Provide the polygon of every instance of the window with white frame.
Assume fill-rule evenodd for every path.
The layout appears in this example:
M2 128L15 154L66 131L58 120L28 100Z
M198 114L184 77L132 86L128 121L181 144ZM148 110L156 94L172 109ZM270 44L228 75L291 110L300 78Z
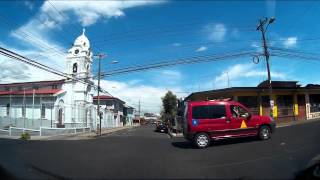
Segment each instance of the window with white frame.
M41 118L45 118L46 107L45 104L42 104L41 107Z

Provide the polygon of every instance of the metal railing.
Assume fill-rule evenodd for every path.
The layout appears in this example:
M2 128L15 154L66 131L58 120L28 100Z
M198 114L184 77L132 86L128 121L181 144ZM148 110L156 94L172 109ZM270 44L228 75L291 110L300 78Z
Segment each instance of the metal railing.
M76 134L86 132L91 132L91 128L90 127L76 128L54 128L40 127L40 129L31 129L25 128L9 127L9 129L8 130L2 129L0 129L0 135L17 136L21 136L21 134L26 133L30 134L32 136L53 136L57 135Z

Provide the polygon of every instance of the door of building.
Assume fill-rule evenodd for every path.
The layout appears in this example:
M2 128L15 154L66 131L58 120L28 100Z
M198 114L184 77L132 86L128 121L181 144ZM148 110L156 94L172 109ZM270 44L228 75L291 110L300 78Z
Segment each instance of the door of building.
M57 127L60 128L64 128L64 125L62 125L63 114L63 110L61 107L58 111L58 122Z
M261 100L262 110L261 114L266 116L270 116L270 100L269 96L261 96Z
M277 101L276 99L277 107L277 113L278 115L277 120L280 122L289 122L293 121L295 117L294 114L294 104L293 95L277 95Z
M305 95L299 95L297 96L298 106L298 120L305 120L306 118L306 108Z

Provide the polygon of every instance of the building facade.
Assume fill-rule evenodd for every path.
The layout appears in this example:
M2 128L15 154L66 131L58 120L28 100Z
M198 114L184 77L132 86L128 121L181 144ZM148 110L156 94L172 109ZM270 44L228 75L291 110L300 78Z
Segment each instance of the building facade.
M93 84L91 76L92 57L92 53L90 49L90 43L88 39L85 35L85 30L81 35L75 39L73 46L68 51L66 58L66 74L72 78L50 81L25 82L21 83L0 84L0 128L5 128L10 126L37 129L41 127L55 127L59 128L70 127L88 127L95 128L96 124L96 111L93 102ZM82 81L76 80L74 79L81 79Z
M135 110L134 108L125 104L124 109L124 118L125 116L124 126L132 126L133 124L133 122Z
M271 97L268 87L268 82L264 81L256 87L235 87L208 91L198 92L193 93L184 99L184 101L201 101L217 99L221 99L230 98L231 100L238 101L248 107L252 114L266 115L270 115L270 98L274 101L273 110L273 115L274 119L278 122L285 122L311 119L320 117L320 85L307 84L304 88L297 84L297 81L272 81L272 90Z
M131 107L125 104L125 102L115 97L103 95L100 95L100 105L101 123L102 127L119 127L129 125L133 125L132 119L133 119L134 108ZM94 96L93 98L93 102L97 109L98 101L98 96Z

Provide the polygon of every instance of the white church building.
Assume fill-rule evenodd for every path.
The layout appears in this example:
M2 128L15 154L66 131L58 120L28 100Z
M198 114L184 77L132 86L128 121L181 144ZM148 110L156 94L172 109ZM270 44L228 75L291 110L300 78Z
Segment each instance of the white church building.
M10 126L37 129L41 127L55 128L88 127L95 129L97 125L97 110L93 103L93 97L94 93L92 77L91 73L93 57L92 51L90 49L90 43L88 39L85 35L85 30L81 35L75 39L73 46L68 51L66 58L66 73L74 78L49 81L24 82L20 83L0 84L0 128L6 128ZM77 81L73 79L76 78L82 79L83 81Z

